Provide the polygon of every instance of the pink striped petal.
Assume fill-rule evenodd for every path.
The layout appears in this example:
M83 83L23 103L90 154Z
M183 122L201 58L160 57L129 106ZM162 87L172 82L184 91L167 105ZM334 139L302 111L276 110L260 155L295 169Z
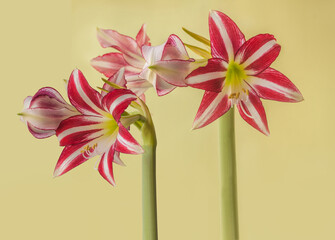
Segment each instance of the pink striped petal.
M157 61L161 60L164 49L165 44L161 44L163 45L155 46L142 46L141 51L142 49L142 54L146 62L146 65L150 66L151 65Z
M261 132L266 135L270 135L269 131L265 112L263 105L258 96L250 88L249 92L249 96L247 101L240 102L240 103L236 105L242 118L248 123L255 128Z
M100 43L102 47L107 48L105 47L110 47L114 48L124 54L124 58L126 62L127 62L131 65L138 68L142 68L144 64L144 61L141 54L141 50L136 41L132 38L128 36L119 33L113 30L99 29L98 28L97 34L98 40Z
M164 46L163 52L161 58L156 60L170 60L175 59L184 60L188 60L189 58L189 56L187 52L183 43L179 37L173 34L171 35L170 35Z
M131 102L137 99L136 95L131 91L127 89L116 89L106 95L103 99L103 105L106 110L112 114L114 119L118 122L121 116L121 115Z
M260 74L248 78L247 81L252 87L256 92L259 97L266 99L284 102L298 102L303 100L303 96L298 89L286 76L272 68L268 68Z
M279 54L281 47L276 42L276 40L273 35L267 34L260 34L250 39L246 42L243 45L238 51L236 55L235 61L241 64L245 69L247 75L255 75L261 72L270 66L275 59L276 59Z
M223 93L223 92L218 93L207 91L206 91L204 95L201 103L195 118L193 125L193 129L196 129L201 128L209 124L224 114L230 109L231 105L231 104L228 98L228 95Z
M127 84L127 88L134 92L137 96L142 97L142 96L146 90L152 87L152 84L145 79L142 78L138 75L135 75L131 76L126 76Z
M117 85L125 88L127 82L125 78L125 68L122 68L119 70L113 75L108 79L108 81ZM106 83L103 85L103 89L107 90L109 92L103 91L102 90L101 95L104 96L106 95L111 91L115 89L110 85Z
M119 133L117 137L116 146L116 151L128 154L142 154L144 151L140 144L138 143L128 131L127 129L120 124L119 125Z
M132 74L140 72L141 69L136 68L129 65L124 59L123 55L120 53L116 53L112 52L114 53L108 53L101 56L99 56L91 60L91 65L98 71L103 74L107 77L111 77L113 75L121 68L125 67L126 69L126 74Z
M141 28L136 37L136 41L139 47L142 47L144 45L150 45L148 46L152 45L150 43L150 38L147 36L146 31L146 24L143 24Z
M76 68L72 73L69 80L68 87L68 96L73 106L75 106L78 111L85 115L102 115L103 111L101 107L101 95L97 91L90 87L90 86L81 71Z
M47 138L55 134L55 130L41 129L38 128L31 124L32 123L27 122L27 126L29 131L34 137L38 139L42 139Z
M61 146L78 144L79 143L86 142L97 138L103 135L105 131L103 129L103 118L96 116L92 116L78 115L80 116L75 116L67 119L61 122L61 123L56 131L56 136L57 136Z
M188 85L195 88L203 89L207 91L215 92L219 93L222 89L227 70L225 66L226 65L224 61L220 59L210 59L209 58L208 63L205 67L200 67L195 70L190 74L189 74L185 80L187 84Z
M226 15L220 12L216 11L211 11L209 18L209 33L210 33L212 56L215 58L221 58L227 62L234 59L235 54L245 41L245 37L236 24Z
M163 96L169 93L177 87L167 82L159 76L156 76L155 82L154 83L157 93L158 96Z
M64 107L75 111L75 109L67 103L61 95L56 89L49 87L45 87L40 89L39 89L37 93L35 94L31 100L29 107L32 108L37 108L35 107L42 108L54 108L52 109L59 108L64 108Z
M98 168L98 170L101 176L112 185L115 186L115 183L113 171L113 160L115 151L114 144L109 150L102 155Z
M90 158L96 155L94 154L90 155L85 152L84 151L85 146L94 146L94 139L93 141L74 145L69 145L64 148L60 156L55 168L54 175L55 177L60 176L81 164L86 161ZM89 151L93 151L91 147L90 147Z

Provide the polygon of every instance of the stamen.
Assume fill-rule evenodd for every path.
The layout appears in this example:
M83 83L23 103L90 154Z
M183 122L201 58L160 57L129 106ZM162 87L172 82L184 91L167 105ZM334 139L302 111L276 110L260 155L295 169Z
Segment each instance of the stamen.
M248 114L244 108L242 101L240 104L239 104L244 114L248 117L252 119L254 118L249 114Z
M86 159L89 159L91 155L95 152L95 150L97 147L97 143L96 143L91 147L88 145L84 146L82 150L81 151L82 156ZM86 154L87 156L84 155Z

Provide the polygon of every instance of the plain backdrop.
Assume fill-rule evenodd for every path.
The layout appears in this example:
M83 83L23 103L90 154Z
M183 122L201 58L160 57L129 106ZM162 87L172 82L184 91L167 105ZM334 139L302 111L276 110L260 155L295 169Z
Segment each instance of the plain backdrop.
M101 48L96 38L96 27L109 28L134 37L143 23L147 23L148 34L153 45L162 44L171 33L179 35L186 43L196 43L181 30L182 26L208 37L208 13L210 9L220 10L232 18L248 38L260 33L272 33L283 48L273 67L287 75L301 91L306 100L297 104L263 101L267 114L271 135L267 137L253 129L236 114L236 132L240 226L240 240L330 240L335 239L335 181L334 102L335 80L334 76L335 0L283 0L279 1L269 0L163 0L122 1L104 0L44 1L39 0L21 1L1 1L0 6L0 23L1 27L0 50L1 157L0 174L0 239L11 240L25 239L44 240L69 239L94 240L114 239L121 240L141 240L141 156L123 156L126 167L115 166L116 187L110 186L94 168L97 157L61 177L53 179L52 173L61 150L55 137L44 140L34 139L16 114L22 110L24 97L34 94L40 87L51 86L66 94L63 79L67 79L74 68L81 69L93 87L101 85L100 74L90 66L89 60L110 50ZM189 88L180 88L165 97L157 97L153 89L148 91L147 99L156 127L158 140L157 167L159 234L161 240L213 240L220 239L219 220L218 127L217 121L200 130L191 131L191 126L203 94L201 90ZM140 140L140 134L134 130L134 135Z

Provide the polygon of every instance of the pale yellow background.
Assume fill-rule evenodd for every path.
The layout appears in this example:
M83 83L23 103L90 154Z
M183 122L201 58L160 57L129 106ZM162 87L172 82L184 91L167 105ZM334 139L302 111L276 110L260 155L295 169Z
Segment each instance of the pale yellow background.
M154 45L163 43L170 33L175 33L188 43L195 43L181 31L182 25L208 37L207 15L210 9L221 10L233 18L248 38L259 33L273 33L282 47L281 53L273 66L283 72L299 87L305 98L305 102L293 104L264 101L271 133L271 137L266 137L250 127L237 115L236 119L239 209L241 240L335 240L335 129L334 125L335 81L334 75L335 1L327 0L225 0L217 1L185 0L152 0L132 1L128 0L62 1L2 1L0 8L1 42L0 46L1 76L0 100L1 108L0 223L0 239L9 240L27 239L42 240L103 239L134 240L141 239L141 156L123 156L128 167L114 167L117 185L114 189L104 181L94 169L97 157L59 178L53 180L52 173L61 150L55 137L41 141L33 138L15 114L21 111L23 99L45 85L55 87L65 94L63 79L68 77L73 68L81 68L93 87L101 85L100 76L89 64L89 59L109 51L100 47L95 36L96 27L111 28L134 37L143 22L148 24L148 33ZM161 240L219 240L218 145L218 126L216 122L201 130L191 131L192 122L202 97L202 91L188 88L177 90L165 97L158 98L152 89L146 95L156 126L159 143L157 155L159 234Z

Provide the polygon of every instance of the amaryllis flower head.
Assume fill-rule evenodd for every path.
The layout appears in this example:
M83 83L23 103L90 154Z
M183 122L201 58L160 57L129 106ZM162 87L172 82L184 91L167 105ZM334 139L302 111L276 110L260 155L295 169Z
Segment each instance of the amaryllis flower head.
M20 114L22 121L26 122L29 130L33 136L39 139L46 138L51 136L55 134L55 131L58 127L61 121L72 116L80 114L75 108L67 103L59 93L58 91L50 87L41 88L34 96L28 96L24 101L24 108Z
M71 117L61 122L59 127L56 132L60 145L65 147L57 163L54 175L59 176L63 174L91 158L97 155L101 155L101 159L98 168L99 172L107 181L113 185L115 184L113 173L113 163L123 164L119 157L119 153L136 154L143 153L143 149L126 129L130 126L124 126L121 122L122 115L130 103L137 99L136 95L128 89L115 89L103 96L92 88L90 87L83 74L78 70L74 70L71 75L68 84L68 94L71 104L82 114L80 115Z
M182 41L175 35L171 34L164 44L157 46L151 46L149 39L145 32L145 26L144 24L137 35L136 40L130 37L121 34L113 30L103 29L98 29L98 39L102 48L110 47L120 52L112 52L92 59L91 63L94 68L108 77L113 76L120 68L125 68L126 87L133 91L137 96L141 96L148 88L153 87L156 89L158 95L161 96L170 92L178 86L186 86L184 79L190 72L201 65L189 57Z
M187 76L186 81L188 85L197 88L204 89L205 93L194 122L194 128L204 127L218 118L228 111L234 105L236 105L242 118L255 128L267 135L269 134L268 126L264 109L262 104L260 98L286 102L297 102L303 100L301 93L289 79L281 73L274 69L269 67L277 57L280 51L280 47L277 43L273 35L267 34L260 34L246 41L244 35L233 21L229 17L222 13L217 11L211 11L209 18L209 28L211 47L211 53L213 58L209 59L207 65L197 69Z

